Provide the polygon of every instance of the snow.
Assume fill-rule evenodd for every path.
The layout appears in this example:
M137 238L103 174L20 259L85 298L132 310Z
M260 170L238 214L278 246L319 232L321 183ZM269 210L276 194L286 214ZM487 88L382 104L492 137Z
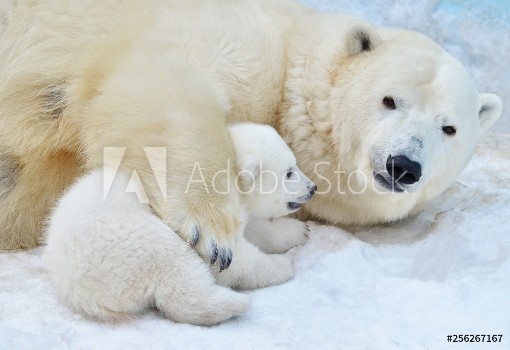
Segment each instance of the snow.
M390 225L346 230L310 223L310 240L296 251L296 278L282 285L250 292L253 307L244 315L215 327L199 327L174 323L153 312L117 325L95 323L72 313L54 297L41 261L43 248L13 253L0 253L0 349L237 349L510 349L510 185L510 135L510 123L507 112L495 129L499 133L488 136L456 184L418 216ZM466 65L480 89L497 92L508 105L510 101L510 12L507 1L423 1L397 0L321 1L307 0L308 4L326 11L347 11L375 22L419 30L431 36ZM478 344L448 344L447 334L503 334L502 343Z

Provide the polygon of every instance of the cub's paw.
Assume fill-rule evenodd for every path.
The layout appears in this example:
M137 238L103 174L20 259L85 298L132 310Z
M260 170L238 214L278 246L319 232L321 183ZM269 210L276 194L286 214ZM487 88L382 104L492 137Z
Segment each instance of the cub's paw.
M287 254L283 255L276 255L271 256L272 263L270 267L266 271L267 275L269 278L265 280L262 286L269 286L281 284L291 279L295 276L295 270L292 257Z
M207 216L201 219L189 214L176 225L172 225L172 222L165 221L178 235L197 251L201 257L212 265L217 264L220 272L228 268L232 261L236 235L241 226L241 220L235 215L227 215L223 212L216 210L205 215Z
M281 284L293 278L295 274L292 257L287 254L283 255L268 255L259 251L259 255L253 259L253 258L246 261L249 265L240 266L244 263L237 260L235 266L223 273L216 273L215 277L218 284L232 288L242 290L249 290L277 285ZM244 254L240 258L247 258Z
M255 268L254 268L248 273L244 274L231 283L232 287L242 289L251 289L262 288L281 284L293 278L295 274L292 258L286 254L282 255L275 254L273 255L268 255L263 259L258 260Z
M278 218L280 219L268 220L250 220L245 230L245 237L252 243L260 248L263 252L274 254L284 253L294 247L305 244L308 239L308 228L306 223L292 218Z

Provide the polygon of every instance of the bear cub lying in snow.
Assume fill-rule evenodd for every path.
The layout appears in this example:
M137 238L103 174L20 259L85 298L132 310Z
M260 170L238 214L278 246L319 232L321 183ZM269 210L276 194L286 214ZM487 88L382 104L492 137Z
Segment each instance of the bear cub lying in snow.
M227 288L250 289L278 284L292 278L294 273L292 262L288 255L266 254L250 243L247 238L259 243L259 247L267 252L282 252L302 243L301 235L292 232L293 228L305 230L304 223L287 219L290 226L275 236L269 233L249 230L254 237L245 237L240 233L236 238L236 254L228 270L221 271L222 264L209 266L192 248L193 242L185 242L153 213L149 205L141 202L138 195L144 190L126 173L105 169L95 171L79 180L58 203L50 219L45 257L51 279L58 294L74 310L89 317L106 321L120 320L155 306L172 320L200 325L212 325L244 312L248 306L248 296ZM244 222L250 217L271 218L295 212L304 203L311 199L317 188L298 168L293 153L273 128L265 125L237 124L229 128L237 157L239 188L245 213ZM105 180L109 176L115 179L110 189L103 192Z

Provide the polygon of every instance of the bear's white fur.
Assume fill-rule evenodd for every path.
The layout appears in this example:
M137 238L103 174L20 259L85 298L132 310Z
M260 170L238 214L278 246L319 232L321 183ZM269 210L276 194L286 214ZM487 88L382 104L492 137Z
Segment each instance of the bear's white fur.
M154 305L173 321L205 325L214 324L246 311L249 297L226 288L251 289L281 283L291 278L294 272L290 257L283 255L267 255L251 244L240 234L235 241L236 255L229 269L224 271L209 267L177 234L170 229L151 211L150 206L139 201L143 194L143 188L136 178L122 171L117 175L114 169L108 168L103 171L97 170L79 180L59 202L50 219L44 258L57 293L72 309L87 316L106 321L122 319L141 312ZM314 185L300 171L291 151L275 130L268 126L251 124L241 124L230 127L240 171L243 211L262 219L293 213L296 208L289 208L288 203L303 203L311 198ZM274 236L263 234L257 238L269 251L282 252L302 242L298 239L304 230L290 234L283 232L271 232ZM290 168L298 178L290 184L293 188L283 187L282 183L293 180L287 176ZM264 172L273 172L278 178L278 186L273 189L272 178L265 177ZM114 178L111 188L104 188L107 178ZM259 186L268 193L253 188ZM282 233L284 238L277 236Z
M197 162L201 164L208 183L233 155L225 122L249 121L273 125L291 147L303 172L317 184L320 192L300 212L300 216L341 224L372 224L396 220L414 212L442 193L454 180L470 158L479 139L501 114L502 106L497 95L478 94L463 67L429 39L415 32L377 27L349 16L314 12L292 0L187 0L124 1L64 0L47 1L19 0L4 8L0 46L0 154L7 153L19 170L8 193L0 198L0 249L34 247L53 202L81 173L104 165L104 147L127 147L122 170L137 170L147 190L148 199L158 215L186 240L194 234L187 218L199 225L203 239L229 254L242 223L237 192L222 194L194 185L186 196L186 179ZM396 155L420 164L418 182L392 190L386 162ZM166 187L174 190L163 194L147 161L144 147L165 147L168 151L168 166L172 171ZM197 250L205 259L212 256L211 244L197 244ZM447 136L442 129L453 125L458 130L455 136ZM383 102L386 96L393 99L396 107L390 110ZM218 186L225 189L232 184L226 180Z

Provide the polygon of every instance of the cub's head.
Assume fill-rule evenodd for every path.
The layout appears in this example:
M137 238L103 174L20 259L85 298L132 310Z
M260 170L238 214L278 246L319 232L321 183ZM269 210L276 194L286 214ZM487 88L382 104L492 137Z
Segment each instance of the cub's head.
M318 188L301 171L297 166L294 155L288 146L271 126L247 123L231 125L229 129L236 153L239 171L236 184L242 196L242 201L251 216L262 218L270 218L283 216L296 211L305 203L311 199Z
M296 55L302 63L302 69L294 68L290 71L287 95L288 110L282 122L284 137L294 151L302 168L322 189L329 186L329 193L319 193L306 208L327 220L346 223L366 224L395 220L405 216L441 193L452 184L472 156L481 137L501 115L502 105L500 98L495 95L478 93L463 66L431 40L418 33L404 30L376 28L364 22L332 16L313 26L313 30L323 27L311 45ZM328 164L318 168L314 166L321 161Z

